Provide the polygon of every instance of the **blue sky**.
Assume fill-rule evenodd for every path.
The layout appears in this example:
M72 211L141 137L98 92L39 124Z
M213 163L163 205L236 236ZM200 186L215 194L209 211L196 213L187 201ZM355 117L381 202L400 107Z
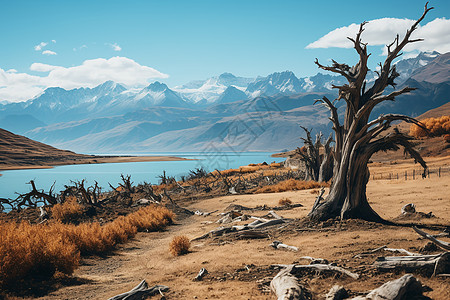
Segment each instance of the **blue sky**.
M386 18L416 19L422 14L425 1L282 1L247 0L235 1L100 1L20 1L0 0L0 81L0 100L20 101L48 86L58 85L67 88L82 86L92 86L104 79L111 79L138 86L157 80L175 86L197 79L203 79L226 72L241 76L253 77L290 69L299 77L314 75L318 70L313 62L316 57L325 64L331 58L350 64L354 64L357 58L353 49L330 47L331 44L345 47L345 36L351 29L350 24ZM428 45L411 49L410 55L419 51L439 47L441 51L450 51L450 1L440 0L429 3L436 8L428 14L422 25L434 21L424 33L428 37ZM391 31L404 32L401 20L385 19L373 23L374 33L367 32L369 38L379 44L371 47L372 56L370 60L372 68L382 59L382 44ZM324 36L343 26L342 31L337 31L320 41ZM375 31L384 25L385 31Z

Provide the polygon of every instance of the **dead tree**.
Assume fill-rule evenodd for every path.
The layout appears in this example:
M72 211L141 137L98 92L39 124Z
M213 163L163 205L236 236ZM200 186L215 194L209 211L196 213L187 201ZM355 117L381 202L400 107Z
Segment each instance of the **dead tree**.
M306 132L306 137L301 139L304 143L304 147L300 148L297 148L295 154L299 156L301 161L304 163L306 172L305 180L323 181L327 181L331 179L332 175L332 168L333 164L332 153L333 149L330 144L331 144L333 140L331 134L324 144L322 142L323 133L319 132L316 136L315 142L312 141L311 131L304 127L300 126ZM324 154L320 153L322 148L324 149Z
M48 193L46 193L42 190L37 190L34 180L29 180L31 181L27 183L32 186L32 190L29 192L24 194L20 194L17 198L9 203L14 208L20 209L24 206L25 207L33 207L33 208L37 207L38 203L41 203L45 205L52 205L57 204L57 199L53 194L53 190L55 183L51 186Z
M372 221L385 222L369 205L366 194L366 188L369 178L368 162L372 155L378 151L397 150L401 147L423 166L424 174L427 168L426 164L411 142L412 138L405 135L396 130L390 133L386 133L393 121L405 121L423 127L416 119L407 116L394 114L382 115L374 120L370 121L370 115L374 107L385 101L394 101L395 97L414 90L414 88L406 87L384 95L384 90L389 86L396 87L394 81L399 75L392 61L402 55L401 50L408 44L420 41L422 39L411 39L411 34L416 30L418 25L432 8L428 8L427 3L423 14L409 29L401 41L398 34L391 44L387 45L387 57L377 73L378 77L370 88L366 87L366 76L369 70L367 64L370 54L367 53L367 44L362 42L361 38L366 22L362 23L355 38L349 38L360 57L356 66L351 67L346 64L340 64L333 60L332 66L325 66L320 64L316 58L315 62L319 68L339 74L345 77L349 83L339 86L332 86L340 91L337 98L332 101L325 97L316 101L322 103L330 110L335 138L334 165L333 178L329 193L325 201L316 206L309 214L310 219L323 220L339 216L343 218L359 218ZM342 99L346 102L345 116L341 125L335 102Z

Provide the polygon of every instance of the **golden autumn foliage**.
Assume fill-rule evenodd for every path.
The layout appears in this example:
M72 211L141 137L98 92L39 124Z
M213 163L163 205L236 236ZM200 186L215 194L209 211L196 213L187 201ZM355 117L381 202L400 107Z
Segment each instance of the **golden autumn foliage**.
M172 254L174 256L178 256L186 254L189 252L190 244L190 243L189 239L185 236L177 236L172 239L172 240L169 246L169 250Z
M429 132L430 135L435 136L439 136L444 135L450 133L450 116L443 116L436 118L428 118L420 121ZM422 128L416 125L410 125L410 135L414 137L424 137L429 134Z
M59 221L37 225L32 225L27 222L23 222L19 224L0 222L0 288L25 279L43 280L52 277L56 271L67 274L71 274L79 264L80 255L97 254L112 250L117 244L125 242L136 235L137 231L152 231L159 230L173 222L174 214L164 207L150 205L126 216L122 216L102 226L96 222L78 224L80 225L64 224Z
M307 181L292 179L287 179L289 180L285 180L273 185L270 185L259 188L255 193L271 193L288 191L297 190L302 190L316 188L329 186L329 184L327 183L321 183L313 181Z

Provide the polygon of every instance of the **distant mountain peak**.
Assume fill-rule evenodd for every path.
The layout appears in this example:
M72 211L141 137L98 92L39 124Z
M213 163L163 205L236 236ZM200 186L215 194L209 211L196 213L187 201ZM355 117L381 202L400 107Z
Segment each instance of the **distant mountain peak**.
M155 81L146 87L145 89L150 90L156 92L162 92L169 89L167 85L158 81Z

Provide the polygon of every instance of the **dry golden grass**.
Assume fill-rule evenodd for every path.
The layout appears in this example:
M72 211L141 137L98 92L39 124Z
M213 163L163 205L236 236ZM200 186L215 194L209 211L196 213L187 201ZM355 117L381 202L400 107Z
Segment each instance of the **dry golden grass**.
M80 254L75 245L69 241L64 239L61 235L53 235L51 231L47 230L50 226L38 225L31 225L27 222L23 222L19 224L0 222L0 230L2 234L0 236L0 287L5 287L12 284L17 284L21 281L28 278L35 278L48 279L57 271L68 274L71 274L78 265Z
M278 202L279 205L282 206L288 206L292 204L292 201L288 198L281 198Z
M0 222L0 280L0 287L6 287L23 279L48 279L57 271L70 275L78 265L80 255L99 254L112 250L117 244L125 242L136 235L137 231L158 231L173 222L174 214L166 208L157 206L151 205L124 217L120 217L113 221L102 226L96 222L76 225L63 223L58 221L43 225L31 225L25 222L20 224Z
M274 185L270 185L262 187L256 190L255 193L271 193L288 191L297 190L302 190L329 186L329 184L327 183L320 183L313 181L306 181L291 179L289 179L278 183Z
M189 239L185 236L177 236L172 239L172 240L169 246L169 251L171 252L173 256L178 256L183 255L189 253L190 243Z
M431 117L431 118L424 119L420 121L429 131L432 136L438 136L450 133L450 116L440 116L442 117L435 118ZM416 137L424 137L428 135L426 131L422 128L416 125L410 125L410 135Z
M57 204L52 207L51 208L51 213L53 218L64 223L72 222L73 221L77 219L83 212L83 208L77 201L76 197L72 196L70 196L65 202L61 204Z

